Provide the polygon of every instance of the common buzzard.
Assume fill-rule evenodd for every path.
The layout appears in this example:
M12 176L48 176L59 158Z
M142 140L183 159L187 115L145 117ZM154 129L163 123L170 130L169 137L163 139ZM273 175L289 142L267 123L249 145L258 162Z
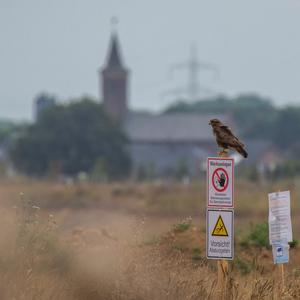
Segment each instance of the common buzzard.
M237 151L239 153L244 157L247 158L248 154L244 149L245 145L231 132L230 128L217 119L212 119L208 124L212 126L213 132L216 137L216 141L219 147L223 148L223 150L219 153L222 154L227 153L229 148Z

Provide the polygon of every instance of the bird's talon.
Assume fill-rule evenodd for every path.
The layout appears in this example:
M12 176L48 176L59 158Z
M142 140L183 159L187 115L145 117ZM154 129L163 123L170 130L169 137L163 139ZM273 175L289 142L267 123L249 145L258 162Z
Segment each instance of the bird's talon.
M218 153L218 156L223 157L227 157L229 152L229 151L230 150L224 149Z

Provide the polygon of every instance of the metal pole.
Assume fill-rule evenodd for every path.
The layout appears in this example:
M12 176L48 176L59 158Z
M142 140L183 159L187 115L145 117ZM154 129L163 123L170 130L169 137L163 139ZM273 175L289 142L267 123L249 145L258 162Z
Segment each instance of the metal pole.
M217 281L220 291L220 295L221 295L220 299L225 299L227 298L226 291L227 293L227 288L229 273L229 268L228 261L223 259L222 260L218 260L218 276ZM228 152L224 151L219 152L218 155L220 157L228 157Z

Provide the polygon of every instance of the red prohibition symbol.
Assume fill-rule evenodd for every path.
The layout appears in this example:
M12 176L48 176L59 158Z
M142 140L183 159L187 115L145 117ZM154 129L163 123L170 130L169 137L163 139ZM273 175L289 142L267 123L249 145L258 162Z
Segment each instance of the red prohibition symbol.
M227 172L224 168L218 168L213 172L212 179L212 184L216 191L221 192L225 191L227 189L229 181L229 178Z

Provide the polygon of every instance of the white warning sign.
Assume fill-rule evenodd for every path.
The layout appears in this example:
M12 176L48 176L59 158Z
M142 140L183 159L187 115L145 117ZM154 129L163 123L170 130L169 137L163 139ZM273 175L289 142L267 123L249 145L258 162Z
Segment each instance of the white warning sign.
M207 173L208 195L208 207L217 207L234 208L234 201L233 197L234 191L234 160L230 158L208 158L207 163Z
M207 240L206 245L207 259L223 259L232 260L234 256L234 228L233 224L234 220L234 214L233 210L225 210L213 209L207 208L207 223L206 238Z
M269 236L270 244L279 243L287 243L293 240L292 235L291 215L290 202L290 191L284 191L282 192L277 192L268 194L269 198Z

